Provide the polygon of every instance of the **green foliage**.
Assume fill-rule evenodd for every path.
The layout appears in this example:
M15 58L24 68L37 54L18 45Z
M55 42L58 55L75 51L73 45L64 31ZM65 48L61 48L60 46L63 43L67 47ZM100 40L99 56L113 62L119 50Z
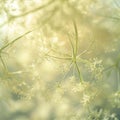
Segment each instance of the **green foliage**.
M120 51L119 17L120 4L118 1L108 0L110 1L96 0L43 0L0 0L0 35L1 33L0 42L0 113L0 120L73 120L120 120L120 62Z

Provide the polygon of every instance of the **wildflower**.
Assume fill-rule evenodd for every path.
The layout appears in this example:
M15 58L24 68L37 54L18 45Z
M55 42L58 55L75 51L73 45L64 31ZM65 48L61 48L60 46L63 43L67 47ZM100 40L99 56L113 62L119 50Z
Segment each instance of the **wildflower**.
M91 98L90 95L84 94L83 97L82 102L84 106L88 105L90 101Z

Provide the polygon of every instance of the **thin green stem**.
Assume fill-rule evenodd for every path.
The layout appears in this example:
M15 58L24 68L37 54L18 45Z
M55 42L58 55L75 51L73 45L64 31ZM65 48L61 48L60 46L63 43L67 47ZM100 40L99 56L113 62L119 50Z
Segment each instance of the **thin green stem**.
M34 9L20 15L14 17L17 18L22 17L27 15L30 14L34 13L38 11L47 7L49 7L47 6L51 4L55 1L53 0L52 0L47 3Z
M88 60L80 58L81 57L77 57L77 62L80 62L86 64L90 64L90 62Z
M117 87L119 91L120 89L120 69L118 67L117 72Z
M75 21L73 21L74 28L75 34L75 57L77 55L78 47L78 33L77 26Z
M87 53L93 44L95 40L96 39L93 39L86 50L85 50L76 57L78 57L82 56L82 55Z
M114 20L118 20L119 22L120 18L118 15L118 17L114 16L104 15L99 14L99 16L106 18L113 19Z
M68 35L68 39L70 43L72 50L72 55L73 57L75 53L74 46L71 39L69 33Z
M73 62L71 62L69 66L70 66L69 69L69 71L68 72L64 74L63 79L65 79L65 78L68 74L70 71L72 67Z
M102 71L102 73L107 71L113 68L114 66L115 68L115 64L112 65L106 68Z
M74 62L79 76L80 82L83 82L83 80L80 69L79 68L77 62Z
M2 50L6 48L10 45L11 45L21 38L22 38L26 35L41 27L41 26L38 27L33 29L25 33L13 40L4 45L0 50L0 54ZM51 18L51 16L53 16L54 13L53 12L50 16L50 17L47 17L50 18ZM46 20L42 22L44 23L44 24L49 20L47 19L47 21ZM54 10L55 12L55 9Z
M0 56L1 62L3 66L6 71L8 70L7 67L7 66L4 61L0 53Z
M120 7L120 2L119 4L117 0L114 0L115 4L119 9Z
M65 53L62 53L53 49L49 50L57 54L60 54L61 55L70 57L70 55Z
M0 54L1 52L2 51L10 45L11 45L21 38L30 33L31 32L33 31L29 31L27 32L13 40L4 45L0 50Z
M19 15L13 16L9 16L8 20L4 22L4 23L0 25L0 27L2 27L10 21L15 19L23 17L36 12L41 10L47 7L53 3L54 3L55 0L52 0L47 3L43 5L36 8L34 8L34 9ZM7 14L7 11L6 12Z
M69 57L60 57L49 55L45 55L47 56L58 59L67 60L71 60L73 58Z

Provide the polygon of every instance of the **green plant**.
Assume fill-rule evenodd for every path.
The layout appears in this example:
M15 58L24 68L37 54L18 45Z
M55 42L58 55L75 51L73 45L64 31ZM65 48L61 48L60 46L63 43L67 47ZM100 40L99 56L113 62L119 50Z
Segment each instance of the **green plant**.
M88 120L120 120L119 107L120 99L119 101L120 72L119 63L120 59L119 54L120 37L119 30L119 2L114 1L92 0L85 1L81 0L49 0L41 1L39 0L23 1L0 0L1 3L0 8L0 17L1 15L0 26L1 41L0 52L0 61L1 65L0 70L0 113L0 120L14 120L18 119L25 120Z

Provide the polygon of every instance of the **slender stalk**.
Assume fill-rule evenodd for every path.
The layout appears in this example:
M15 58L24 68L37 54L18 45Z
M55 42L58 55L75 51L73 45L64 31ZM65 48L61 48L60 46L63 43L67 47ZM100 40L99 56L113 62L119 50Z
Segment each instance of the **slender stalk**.
M118 15L118 17L114 16L104 15L99 14L101 15L98 15L104 18L107 18L115 20L118 20L119 22L120 18Z
M4 45L0 50L0 54L1 52L2 51L10 45L11 45L21 38L30 33L31 32L33 31L29 31L27 32L13 40Z
M78 57L82 56L82 55L87 53L93 44L95 40L96 39L93 39L88 47L88 48L78 55Z
M120 7L120 2L119 4L117 0L114 0L115 4L119 9Z
M1 62L3 66L6 71L8 70L7 67L7 66L4 61L0 53L0 56Z
M120 69L117 69L117 86L119 92L120 89Z
M67 60L71 60L73 58L69 57L60 57L49 55L47 55L47 56L58 59Z
M4 22L4 23L0 25L0 27L2 27L12 20L16 20L15 19L23 17L36 12L42 10L47 7L53 3L54 3L55 0L52 0L47 3L43 5L36 8L34 8L34 9L19 15L13 16L9 16L8 20ZM7 11L6 12L7 14Z
M32 32L41 27L43 27L41 26L45 24L46 22L47 24L48 19L49 21L50 19L54 14L55 11L56 13L56 8L55 8L51 15L46 19L42 22L44 23L41 25L36 28L33 29L25 33L13 40L4 45L0 50L0 54L2 50L6 48L10 45L11 45L21 38L22 38L26 35Z
M68 35L68 39L70 43L72 50L72 56L76 55L75 54L74 46L71 39L69 33Z
M17 18L22 17L27 15L30 14L34 13L47 7L49 7L47 6L51 4L55 1L53 0L52 0L47 3L34 9L20 15L16 16L13 17Z
M70 71L72 67L73 62L71 62L69 66L69 71L68 72L64 74L63 79L65 79L65 78L68 74Z
M81 84L83 81L83 80L80 69L79 68L77 62L75 62L75 64L79 77Z
M115 68L115 64L112 65L106 68L102 71L102 73L107 71L113 68L114 66Z
M59 54L65 56L72 57L68 54L57 51L53 49L49 50L57 54Z
M77 55L78 47L78 33L77 26L75 21L73 21L74 28L75 34L75 55Z

